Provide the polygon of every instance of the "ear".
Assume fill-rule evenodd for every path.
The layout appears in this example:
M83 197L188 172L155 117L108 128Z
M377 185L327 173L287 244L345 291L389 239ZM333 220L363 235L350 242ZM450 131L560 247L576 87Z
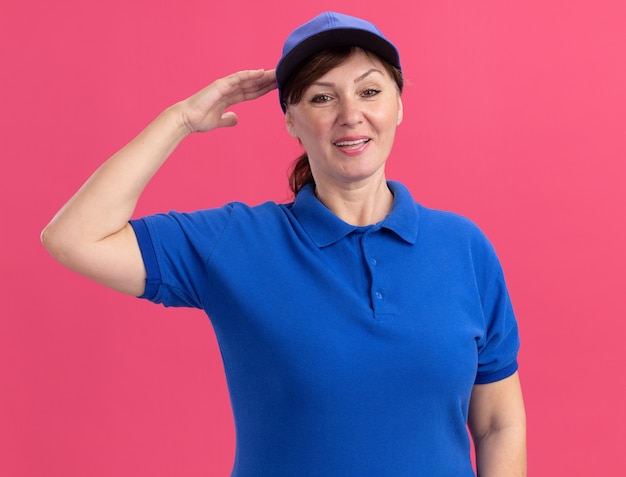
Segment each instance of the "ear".
M400 95L398 95L398 105L399 107L398 112L398 116L397 125L398 127L401 123L403 119L403 104L402 99Z
M292 116L289 108L288 107L285 113L285 122L288 133L293 137L296 138L298 137L296 131L296 130Z

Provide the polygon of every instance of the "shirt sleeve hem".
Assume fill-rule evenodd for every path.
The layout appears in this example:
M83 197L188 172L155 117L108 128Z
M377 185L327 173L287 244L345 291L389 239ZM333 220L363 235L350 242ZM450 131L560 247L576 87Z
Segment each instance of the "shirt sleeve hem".
M475 380L475 384L487 384L501 380L506 378L514 374L518 369L518 364L517 360L516 360L504 368L503 368L494 372L486 373L482 374L478 373Z
M129 221L135 233L140 249L147 275L144 293L137 297L150 300L155 298L161 283L161 274L158 264L157 257L147 225L143 219Z

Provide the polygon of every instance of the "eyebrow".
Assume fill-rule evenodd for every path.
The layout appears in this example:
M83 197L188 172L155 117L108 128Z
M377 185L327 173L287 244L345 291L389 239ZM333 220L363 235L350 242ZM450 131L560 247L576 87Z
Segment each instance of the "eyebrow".
M378 73L382 75L382 71L376 68L372 68L367 71L355 79L354 82L355 84L363 80L368 76L373 73ZM324 82L316 81L311 84L315 85L329 87L335 86L335 84L330 82Z

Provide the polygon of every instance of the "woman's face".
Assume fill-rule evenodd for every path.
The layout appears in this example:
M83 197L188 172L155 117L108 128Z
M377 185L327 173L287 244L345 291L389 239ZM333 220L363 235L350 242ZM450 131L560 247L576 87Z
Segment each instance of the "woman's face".
M287 107L286 122L289 133L300 141L308 155L312 173L317 185L332 185L344 187L348 184L361 182L384 175L384 166L393 145L396 130L402 119L402 103L396 83L378 59L367 54L358 48L340 65L313 82L305 91L300 101Z

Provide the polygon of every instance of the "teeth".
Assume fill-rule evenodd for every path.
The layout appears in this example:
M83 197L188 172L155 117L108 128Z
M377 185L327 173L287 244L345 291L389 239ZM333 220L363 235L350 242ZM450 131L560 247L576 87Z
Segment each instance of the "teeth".
M336 142L335 145L339 147L352 146L358 145L369 141L369 139L361 139L357 140L351 141L346 141Z

